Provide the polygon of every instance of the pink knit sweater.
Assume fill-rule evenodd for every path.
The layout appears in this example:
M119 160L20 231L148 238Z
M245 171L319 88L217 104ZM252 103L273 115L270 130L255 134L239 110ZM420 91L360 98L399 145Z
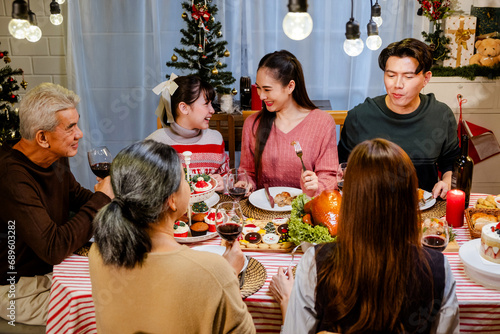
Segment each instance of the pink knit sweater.
M332 189L336 187L336 172L338 165L338 160L336 140L336 132L334 119L324 111L317 109L311 111L306 118L288 133L284 133L273 125L271 132L263 152L262 163L262 178L257 181L254 165L255 139L255 133L258 123L253 127L257 114L252 115L246 119L243 128L240 169L246 170L250 177L255 190L263 188L265 182L272 186L286 186L300 188L300 178L302 171L302 166L300 160L296 155L292 141L299 141L303 152L303 159L306 169L315 172L319 179L319 185L318 194L325 189Z

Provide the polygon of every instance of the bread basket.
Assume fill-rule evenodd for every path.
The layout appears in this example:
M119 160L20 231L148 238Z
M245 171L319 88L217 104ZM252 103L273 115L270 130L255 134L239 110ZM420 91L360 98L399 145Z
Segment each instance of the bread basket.
M481 230L477 231L474 226L475 224L472 219L472 216L476 213L483 213L497 217L500 215L500 209L483 209L469 208L465 210L465 216L468 226L470 233L472 239L479 238L481 237Z

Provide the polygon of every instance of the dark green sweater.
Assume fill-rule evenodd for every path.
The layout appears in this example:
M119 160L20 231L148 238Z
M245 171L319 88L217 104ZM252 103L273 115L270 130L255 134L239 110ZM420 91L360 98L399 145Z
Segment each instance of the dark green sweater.
M348 112L338 146L339 162L345 162L353 148L362 141L375 138L384 138L401 146L410 157L415 167L419 181L419 187L430 192L438 179L438 170L442 173L452 170L454 162L459 153L457 130L457 123L452 111L447 105L436 100L433 93L425 95L420 94L421 103L413 113L403 115L395 113L386 106L385 95L366 99L364 103L357 106Z

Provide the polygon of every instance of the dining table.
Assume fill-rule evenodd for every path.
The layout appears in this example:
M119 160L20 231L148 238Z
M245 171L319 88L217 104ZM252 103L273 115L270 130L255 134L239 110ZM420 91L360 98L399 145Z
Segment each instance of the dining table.
M90 333L97 333L91 282L89 272L88 257L79 255L71 255L58 265L54 266L52 287L51 288L46 333L51 334ZM456 292L459 305L460 317L460 333L500 333L500 290L487 288L470 279L467 275L457 249L451 251L445 250L444 254L447 258L456 281ZM282 318L280 307L268 290L272 276L276 275L279 267L286 267L292 259L290 252L274 252L254 250L250 251L245 250L245 255L249 256L261 263L265 269L266 275L265 282L259 290L244 299L246 305L253 319L257 333L280 333ZM462 227L452 228L456 234L456 241L459 247L472 239L466 221ZM221 238L217 236L208 240L187 245L191 247L203 245L221 245ZM474 206L477 200L487 196L487 194L472 193L470 197L470 207ZM297 264L303 254L299 250L294 257L294 264Z

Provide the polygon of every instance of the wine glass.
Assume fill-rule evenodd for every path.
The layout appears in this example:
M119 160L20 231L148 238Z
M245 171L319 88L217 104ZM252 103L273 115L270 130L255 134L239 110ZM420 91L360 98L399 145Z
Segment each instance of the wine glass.
M111 165L113 158L110 152L106 146L98 146L100 147L95 147L90 150L87 154L90 167L93 172L97 177L102 178L109 176Z
M224 179L226 183L226 188L229 194L233 198L234 203L238 203L249 190L249 185L250 185L247 172L245 170L233 168L229 170Z
M228 247L239 237L243 229L245 219L242 213L241 208L239 203L235 202L222 202L217 205L216 210L216 229L221 238L225 240ZM219 217L223 218L220 222Z
M423 246L432 249L442 252L447 247L449 240L449 229L447 221L443 218L426 218L422 224L422 237L421 241Z
M337 185L340 191L342 191L344 181L344 177L347 166L347 162L343 162L338 165L337 173L336 178L337 176Z

